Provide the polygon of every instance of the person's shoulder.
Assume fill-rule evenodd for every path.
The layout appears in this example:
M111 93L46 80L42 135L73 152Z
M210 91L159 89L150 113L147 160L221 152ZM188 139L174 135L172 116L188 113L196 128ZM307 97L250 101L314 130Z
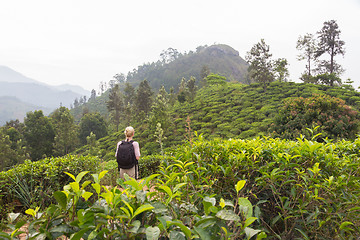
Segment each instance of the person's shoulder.
M136 141L133 141L133 145L138 145L140 144Z

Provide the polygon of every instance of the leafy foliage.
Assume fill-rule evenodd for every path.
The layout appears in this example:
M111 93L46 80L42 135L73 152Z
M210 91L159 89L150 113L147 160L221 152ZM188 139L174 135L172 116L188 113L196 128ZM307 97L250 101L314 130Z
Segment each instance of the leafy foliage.
M238 52L229 46L221 44L208 46L199 46L196 50L196 52L191 51L187 53L180 53L175 49L170 49L170 54L163 52L166 61L161 61L144 64L131 72L128 73L127 77L127 81L134 86L140 85L138 84L146 78L153 89L160 89L163 85L168 92L171 87L177 88L182 78L190 79L190 77L195 77L195 79L200 79L207 76L203 76L204 68L205 65L208 73L213 72L224 76L231 81L245 82L245 77L248 64L240 57Z
M16 166L7 171L0 172L0 201L2 206L6 206L11 203L20 200L23 205L32 205L35 203L42 206L46 206L53 201L52 193L58 189L69 181L69 177L63 174L65 171L73 174L77 174L82 171L86 170L94 172L99 165L100 160L96 157L90 156L76 156L68 155L64 157L48 158L34 162L28 160L23 163ZM1 218L3 218L6 213L9 209L2 211Z
M315 126L319 126L324 138L337 139L354 139L358 132L360 123L358 119L359 113L351 108L350 106L345 105L345 101L340 99L323 95L314 95L313 97L305 98L300 97L298 98L292 98L285 101L279 112L272 127L276 133L276 135L282 138L295 139L301 135L299 134L305 135L306 128L311 128Z
M55 140L55 131L51 122L49 118L43 115L43 112L40 110L32 112L29 112L24 120L25 127L24 132L24 138L27 143L30 152L30 156L32 160L38 160L42 158L48 156L52 156L54 147L53 145Z

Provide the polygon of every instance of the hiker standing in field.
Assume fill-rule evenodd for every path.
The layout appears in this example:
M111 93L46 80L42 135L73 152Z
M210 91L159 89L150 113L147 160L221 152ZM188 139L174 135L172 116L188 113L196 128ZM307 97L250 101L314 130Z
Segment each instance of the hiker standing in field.
M133 127L130 126L125 129L124 133L126 137L126 139L118 142L116 151L115 155L117 160L118 165L118 169L120 173L120 177L124 179L124 172L128 175L133 178L138 179L138 173L139 169L138 165L138 161L140 157L140 150L138 142L137 142L133 140L134 134L135 132Z

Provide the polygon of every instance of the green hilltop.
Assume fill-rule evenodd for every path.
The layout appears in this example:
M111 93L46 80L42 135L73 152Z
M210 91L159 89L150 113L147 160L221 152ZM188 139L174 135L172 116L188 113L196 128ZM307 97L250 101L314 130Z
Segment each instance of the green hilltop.
M201 78L201 72L204 67L210 72L225 76L230 81L245 82L245 76L247 72L248 64L246 61L239 56L239 52L227 45L223 44L216 44L218 45L206 46L201 46L196 49L196 52L191 51L187 53L177 53L175 48L162 55L166 60L144 64L128 74L127 77L127 82L134 86L136 86L146 78L150 86L154 89L158 89L163 85L167 91L173 86L176 90L182 78L187 78L194 77L199 81Z
M168 108L169 124L163 129L166 139L163 146L169 148L182 143L188 139L189 134L187 125L189 124L192 134L196 133L207 138L218 137L227 139L231 138L242 139L251 139L258 136L266 136L271 135L270 128L282 105L285 99L297 97L301 97L305 98L310 97L314 94L322 94L343 99L347 105L352 106L355 110L359 111L360 107L360 94L351 88L343 87L331 87L323 85L319 85L289 82L274 82L270 84L265 93L261 84L255 83L248 85L240 83L227 83L223 85L216 85L204 87L199 89L193 101L177 102ZM156 141L154 128L148 120L144 119L143 121L135 121L130 124L136 128L136 138L139 142L145 155L148 154L160 153L159 145ZM119 132L114 132L108 136L98 140L99 144L98 148L102 150L102 156L106 159L113 159L115 148L115 143L124 137L122 131L125 126L121 126ZM88 145L77 150L77 153L81 153L88 149Z

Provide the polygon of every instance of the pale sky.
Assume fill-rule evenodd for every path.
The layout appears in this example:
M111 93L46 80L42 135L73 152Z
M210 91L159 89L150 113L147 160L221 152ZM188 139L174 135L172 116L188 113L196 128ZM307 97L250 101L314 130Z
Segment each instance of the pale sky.
M296 50L296 42L299 36L308 33L315 33L321 29L325 21L336 20L341 31L340 38L345 41L346 56L337 56L336 59L346 70L341 79L352 78L355 87L360 86L360 68L358 63L360 56L360 0L305 0L301 1L281 0L224 0L220 1L206 0L184 0L180 1L160 0L105 0L101 1L89 0L0 0L0 64L11 68L26 76L51 85L70 84L79 85L88 90L94 89L98 90L100 81L109 81L117 73L127 73L143 63L157 61L161 52L171 46L181 52L195 51L197 46L210 45L217 43L226 44L238 50L242 58L262 37L269 46L274 58L285 58L289 61L290 80L297 82L300 75L305 69L305 62L300 62L295 58L300 52Z

